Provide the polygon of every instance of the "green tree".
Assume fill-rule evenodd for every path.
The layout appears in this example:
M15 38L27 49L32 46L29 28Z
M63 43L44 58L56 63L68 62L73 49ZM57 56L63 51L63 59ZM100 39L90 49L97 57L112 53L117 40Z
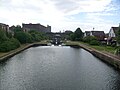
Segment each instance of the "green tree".
M117 36L117 41L119 45L120 43L120 24L119 26Z
M96 40L98 39L94 36L87 36L83 38L83 41L87 43L90 43L90 41Z
M14 48L12 49L15 49L19 47L20 47L20 43L17 39L13 38L10 39L10 40L12 43Z
M70 40L75 41L81 41L83 37L83 33L81 29L79 28L77 28L76 31L71 34L70 35Z
M119 26L117 36L117 42L119 45L117 46L116 53L118 56L120 54L120 24Z
M9 38L12 38L12 33L10 32L6 32L6 36Z
M34 30L33 30L29 31L29 32L33 38L34 41L40 41L44 39L45 37L46 36L41 33Z
M83 33L81 29L79 28L78 27L74 33L75 40L78 41L82 40L83 36Z
M6 52L17 48L20 47L20 43L17 39L13 38L12 37L11 35L13 34L6 32L1 29L0 30L0 52Z
M90 44L91 45L100 45L100 43L95 36L87 36L83 38L83 41Z
M12 38L10 39L9 39L5 41L0 44L0 52L7 52L11 50L13 50L19 47L20 47L20 45L19 41L13 38Z
M75 36L73 32L71 35L70 33L70 40L75 41Z
M15 33L14 37L19 40L20 43L22 44L27 43L31 43L32 41L32 36L28 33L24 32L20 31L22 32L15 32Z
M0 43L1 43L6 40L8 40L8 39L4 31L0 29Z
M14 27L13 30L15 32L23 31L22 27L19 25L15 26L12 27Z

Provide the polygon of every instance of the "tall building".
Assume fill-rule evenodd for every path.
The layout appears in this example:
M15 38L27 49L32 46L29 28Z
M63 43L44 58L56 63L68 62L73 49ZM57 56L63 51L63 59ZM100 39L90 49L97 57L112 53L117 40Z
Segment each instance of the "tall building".
M47 25L47 27L44 26L38 23L39 24L31 24L33 23L25 24L23 22L22 26L24 31L37 30L35 31L46 33L51 32L51 26Z

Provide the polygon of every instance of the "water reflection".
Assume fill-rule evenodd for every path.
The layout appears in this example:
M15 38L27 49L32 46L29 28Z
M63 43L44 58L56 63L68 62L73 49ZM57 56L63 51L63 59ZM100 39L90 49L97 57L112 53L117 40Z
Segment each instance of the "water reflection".
M2 63L0 63L0 90L119 90L120 88L120 73L112 67L104 63L94 56L88 52L82 49L76 49L68 47L50 46L46 47L44 46L42 47L34 47L24 51L21 53L13 57L7 61Z

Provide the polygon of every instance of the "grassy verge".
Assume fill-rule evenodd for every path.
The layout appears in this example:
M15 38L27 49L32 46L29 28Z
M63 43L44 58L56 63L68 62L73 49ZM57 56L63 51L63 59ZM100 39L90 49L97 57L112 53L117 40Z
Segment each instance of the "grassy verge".
M115 47L107 46L97 46L89 45L88 43L80 42L76 42L68 41L64 44L69 45L80 45L78 44L84 45L90 48L94 48L95 49L102 52L106 52L114 54L116 49Z
M100 51L107 52L114 54L116 49L114 48L116 47L106 46L90 46L93 48Z

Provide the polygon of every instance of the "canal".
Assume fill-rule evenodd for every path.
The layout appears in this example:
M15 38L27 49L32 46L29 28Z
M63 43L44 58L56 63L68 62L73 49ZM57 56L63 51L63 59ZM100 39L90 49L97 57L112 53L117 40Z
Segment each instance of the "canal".
M120 90L120 72L114 69L114 68L95 57L90 53L81 48L78 49L65 46L42 46L40 47L33 47L26 50L4 62L0 63L0 90Z

